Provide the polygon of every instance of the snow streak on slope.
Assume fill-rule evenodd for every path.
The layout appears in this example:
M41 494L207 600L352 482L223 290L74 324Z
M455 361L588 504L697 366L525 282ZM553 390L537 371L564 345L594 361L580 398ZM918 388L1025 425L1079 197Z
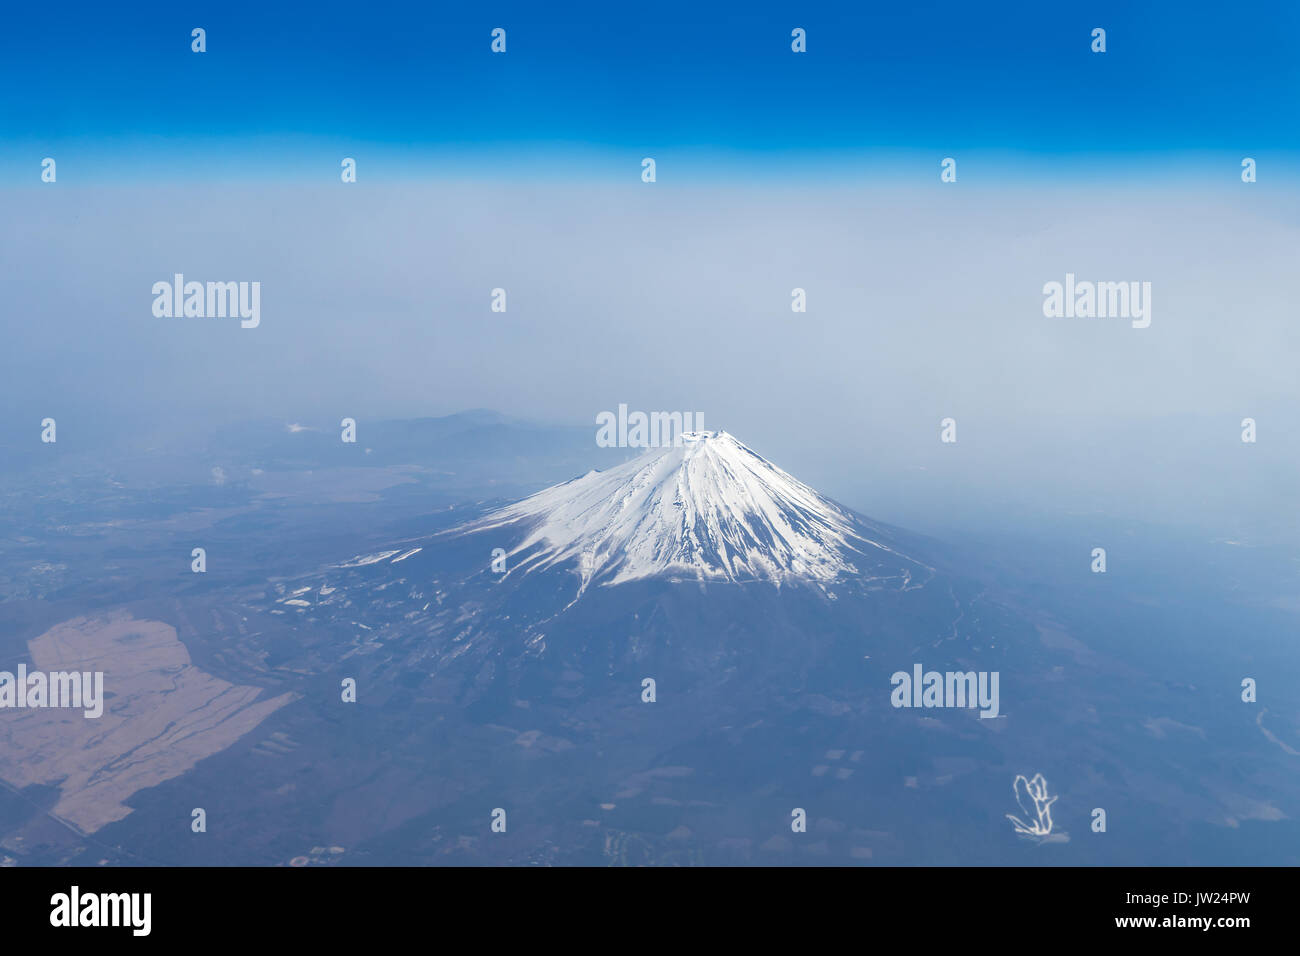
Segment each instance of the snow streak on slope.
M794 578L824 582L858 573L850 557L867 549L890 550L863 536L865 530L850 514L752 451L726 432L687 432L679 445L651 450L639 458L605 472L594 472L550 488L456 530L467 533L517 526L524 530L524 540L513 549L511 573L526 572L574 561L584 588L591 583L613 584L650 577L683 575L700 579L785 582Z

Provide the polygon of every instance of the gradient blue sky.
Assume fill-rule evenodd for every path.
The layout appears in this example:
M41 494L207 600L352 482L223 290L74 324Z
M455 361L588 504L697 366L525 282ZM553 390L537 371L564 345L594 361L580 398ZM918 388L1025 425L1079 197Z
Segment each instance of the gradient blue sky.
M588 165L623 164L623 152L695 151L716 157L711 169L744 173L763 154L852 168L879 162L893 152L998 153L1060 157L1105 155L1127 165L1181 155L1191 162L1286 153L1300 143L1300 4L1265 1L1237 9L1221 4L1127 2L834 4L701 4L325 3L278 9L272 3L145 3L109 5L9 5L0 34L0 138L5 144L0 174L27 176L33 151L60 158L67 181L225 175L256 177L296 176L298 165L361 153L367 177L470 168L586 156ZM188 33L194 25L208 29L208 53L191 54ZM808 30L808 54L791 54L789 33L795 25ZM509 53L489 53L489 30L508 29ZM1100 25L1108 31L1108 53L1090 53L1090 31Z
M0 353L0 447L28 446L45 414L60 418L60 449L253 417L314 422L433 415L484 406L527 418L582 424L626 401L634 409L693 410L820 488L881 519L922 526L1005 512L1007 501L1132 513L1295 535L1300 517L1300 409L1294 379L1300 340L1294 289L1300 226L1300 4L1075 3L742 4L726 15L696 4L325 4L286 10L251 3L9 7L0 44L0 314L7 345ZM1071 271L1093 279L1153 282L1153 326L1045 320L1041 288ZM260 328L153 317L151 286L181 271L189 278L262 282ZM959 448L937 443L938 420L952 414L963 424ZM1242 446L1239 421L1260 419L1260 445ZM959 183L939 184L941 157L959 159ZM358 159L359 183L339 183L340 157ZM489 291L509 288L510 313L489 312ZM40 183L41 157L58 159L58 184ZM508 54L488 52L494 26L508 29ZM208 53L190 53L191 27L208 29ZM790 313L792 287L808 289L809 313ZM1259 182L1240 182L1241 157L1259 160ZM808 30L808 54L789 52L792 27ZM639 181L644 155L660 162L655 186ZM1091 29L1108 30L1108 53L1090 53Z

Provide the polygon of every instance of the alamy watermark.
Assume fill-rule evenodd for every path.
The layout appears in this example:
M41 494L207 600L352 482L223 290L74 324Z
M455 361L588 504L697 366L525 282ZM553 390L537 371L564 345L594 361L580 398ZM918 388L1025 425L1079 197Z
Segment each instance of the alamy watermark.
M999 672L923 672L922 664L914 664L912 673L897 671L890 677L894 689L891 694L891 705L896 708L925 707L980 707L980 718L994 718L999 716Z
M0 670L0 708L82 708L85 718L99 718L103 712L103 672L68 672L58 671L47 674L39 671L28 672L25 664L19 664L16 674Z
M1119 318L1132 319L1132 328L1147 328L1151 322L1151 282L1105 282L1077 281L1074 273L1067 273L1064 283L1053 281L1047 283L1041 288L1044 296L1043 313L1048 318Z
M703 417L701 412L628 412L627 404L619 404L617 414L606 410L597 414L595 421L598 427L596 439L598 447L664 447L680 445L684 434L703 430Z
M260 281L186 282L183 274L177 273L171 281L163 280L153 284L152 293L155 297L152 309L155 318L213 318L240 317L242 328L256 328L260 323Z
M51 898L50 925L56 927L130 927L134 936L148 936L151 931L151 893L83 893L78 885L73 885L68 893L56 893Z

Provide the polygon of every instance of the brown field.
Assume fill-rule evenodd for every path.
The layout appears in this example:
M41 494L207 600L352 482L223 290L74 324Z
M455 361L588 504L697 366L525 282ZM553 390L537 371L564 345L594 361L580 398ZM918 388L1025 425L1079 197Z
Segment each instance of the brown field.
M105 617L72 619L55 626L28 644L35 671L104 671L104 713L97 719L86 718L80 709L10 709L0 712L0 779L19 789L36 783L57 786L61 792L53 814L88 834L131 813L125 802L134 793L185 773L201 760L226 748L296 696L288 693L261 700L262 687L233 685L196 668L173 626L120 613Z

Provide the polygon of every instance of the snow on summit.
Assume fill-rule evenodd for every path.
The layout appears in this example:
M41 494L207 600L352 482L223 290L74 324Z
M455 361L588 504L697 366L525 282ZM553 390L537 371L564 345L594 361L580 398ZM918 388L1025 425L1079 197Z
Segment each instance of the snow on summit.
M456 530L467 533L518 527L524 538L510 553L511 573L527 572L573 561L585 587L590 583L613 584L650 577L679 576L715 580L784 582L797 579L827 582L856 571L852 556L890 550L863 536L866 529L844 510L751 450L726 432L686 432L678 445L652 449L634 460L604 472L592 472L543 491Z

